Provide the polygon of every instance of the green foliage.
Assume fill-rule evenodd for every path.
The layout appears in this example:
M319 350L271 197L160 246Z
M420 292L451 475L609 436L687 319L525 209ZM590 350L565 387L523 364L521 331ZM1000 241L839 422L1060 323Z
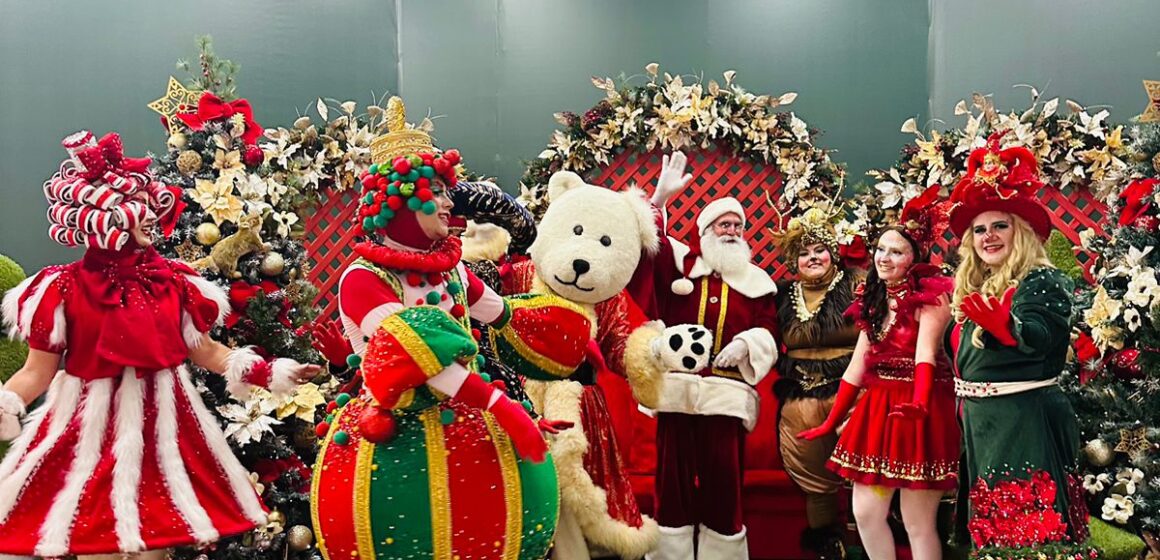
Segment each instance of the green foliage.
M205 35L196 37L199 50L198 67L197 71L192 70L189 62L183 59L179 60L176 65L177 69L189 72L190 78L185 85L191 89L211 92L227 102L237 98L236 89L236 75L240 68L238 64L230 60L217 57L213 50L212 41L212 36Z
M1076 258L1072 242L1063 234L1057 230L1053 230L1046 244L1046 249L1048 257L1055 266L1078 283L1083 281L1083 271Z
M1092 544L1101 550L1103 560L1133 560L1146 546L1142 539L1136 535L1095 518L1092 518L1089 524Z

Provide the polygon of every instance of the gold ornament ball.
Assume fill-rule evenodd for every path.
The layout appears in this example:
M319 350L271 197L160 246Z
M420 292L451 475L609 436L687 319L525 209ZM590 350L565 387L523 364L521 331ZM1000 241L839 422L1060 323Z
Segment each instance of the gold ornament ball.
M1153 156L1152 161L1153 168L1158 172L1160 172L1160 153L1158 153Z
M1114 459L1114 452L1111 446L1107 442L1100 439L1093 439L1085 444L1084 452L1089 462L1094 466L1101 467L1109 465Z
M287 541L292 551L303 551L309 548L313 543L313 534L310 528L303 525L296 525L290 529L287 537Z
M182 133L176 133L171 135L170 135L167 141L167 145L171 148L176 149L181 149L185 147L187 143L187 137Z
M278 276L285 270L285 258L279 253L272 251L265 256L261 263L260 269L262 273L268 276Z
M176 162L179 172L187 176L191 176L200 170L203 164L201 156L196 151L190 150L186 150L179 155Z
M199 225L196 229L195 233L197 241L204 246L211 246L218 242L221 238L221 233L220 229L216 224L207 222Z

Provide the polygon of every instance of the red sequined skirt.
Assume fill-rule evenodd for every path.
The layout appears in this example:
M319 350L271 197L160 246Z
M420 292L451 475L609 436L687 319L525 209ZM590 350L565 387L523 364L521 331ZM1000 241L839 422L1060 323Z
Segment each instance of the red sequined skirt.
M913 401L913 382L909 380L889 380L867 376L870 381L842 433L827 466L841 476L857 483L899 488L948 490L956 488L960 453L960 433L956 417L953 385L950 379L938 380L934 383L926 417L920 420L888 416L895 405Z

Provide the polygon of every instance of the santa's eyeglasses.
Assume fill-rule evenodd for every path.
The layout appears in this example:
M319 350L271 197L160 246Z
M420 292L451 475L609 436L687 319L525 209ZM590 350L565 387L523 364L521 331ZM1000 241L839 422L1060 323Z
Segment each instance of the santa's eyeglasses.
M740 222L727 221L723 222L718 222L713 224L714 229L721 231L730 231L743 232L745 228L744 224Z

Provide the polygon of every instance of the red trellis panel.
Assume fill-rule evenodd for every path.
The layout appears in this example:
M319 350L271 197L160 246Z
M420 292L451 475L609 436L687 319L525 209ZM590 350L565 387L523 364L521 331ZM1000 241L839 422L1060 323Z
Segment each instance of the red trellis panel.
M776 252L770 229L778 219L766 199L766 191L775 202L781 196L782 182L775 166L743 161L722 150L703 151L689 152L689 173L694 177L691 186L669 203L669 235L679 240L687 240L695 228L696 216L705 205L718 198L728 196L736 197L746 210L748 226L745 236L754 252L754 262L763 267L777 280L790 273ZM654 150L646 153L627 151L621 153L593 179L589 179L595 184L619 190L635 185L651 193L661 166L663 152Z
M691 152L690 163L693 185L669 204L669 234L678 239L686 240L695 226L696 215L708 202L723 196L734 196L747 210L749 224L746 237L754 251L756 263L766 269L775 280L789 276L788 269L779 257L769 230L776 218L765 198L766 191L776 201L781 196L782 184L775 166L741 160L720 149ZM306 247L312 266L308 279L320 289L316 303L322 307L322 317L337 316L337 285L342 272L356 257L350 248L357 231L353 222L355 190L351 189L328 198L313 214L305 217ZM1041 199L1051 213L1054 225L1078 246L1078 232L1088 228L1102 229L1102 221L1108 210L1086 189L1069 186L1062 189L1045 189ZM646 153L627 151L620 153L606 166L589 174L588 181L616 190L636 185L651 193L661 165L662 151L654 150ZM955 248L956 242L949 231L932 251L934 262L942 262L942 256ZM1086 265L1092 256L1082 252L1078 256L1082 265Z
M329 190L327 199L305 219L305 247L312 266L307 277L320 290L314 303L321 307L320 317L337 318L337 300L338 282L343 271L356 257L351 247L358 231L354 223L356 188L339 193Z

